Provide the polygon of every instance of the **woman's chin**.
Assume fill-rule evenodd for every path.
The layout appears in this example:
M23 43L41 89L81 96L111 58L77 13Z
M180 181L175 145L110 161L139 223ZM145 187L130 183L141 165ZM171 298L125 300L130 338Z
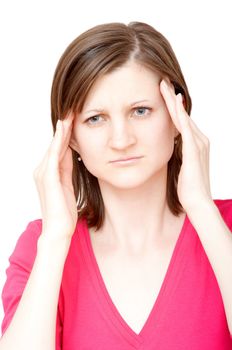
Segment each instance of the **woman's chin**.
M150 179L151 181L151 176L147 176L146 177L144 173L143 174L139 174L131 176L125 174L116 176L113 176L108 179L106 178L102 179L98 179L100 185L102 184L103 186L106 185L122 190L126 190L138 188L141 186Z

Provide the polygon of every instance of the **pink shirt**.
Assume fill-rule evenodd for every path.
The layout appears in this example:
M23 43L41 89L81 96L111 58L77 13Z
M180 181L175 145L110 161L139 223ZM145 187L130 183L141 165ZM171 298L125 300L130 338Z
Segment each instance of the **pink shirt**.
M188 350L227 350L232 349L232 340L227 323L222 298L216 278L199 238L187 216L186 217L177 241L160 291L151 311L142 329L138 334L134 332L121 316L113 302L108 292L97 263L92 246L89 231L85 220L79 220L68 253L64 268L60 292L57 317L56 350L85 350L89 349L112 350L127 350L131 349L148 350ZM2 324L2 333L4 333L12 318L29 276L36 254L37 240L41 232L41 220L36 220L29 223L26 229L19 238L12 254L9 259L10 264L7 270L7 279L2 292L2 297L5 314ZM232 200L214 200L228 226L232 231Z

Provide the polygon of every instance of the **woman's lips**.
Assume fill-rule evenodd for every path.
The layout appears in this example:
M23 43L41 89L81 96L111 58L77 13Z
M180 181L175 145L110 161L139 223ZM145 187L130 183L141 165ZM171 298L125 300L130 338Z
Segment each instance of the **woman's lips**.
M111 163L128 163L133 162L143 157L141 156L137 156L139 157L135 157L123 158L117 160L111 161L109 162Z

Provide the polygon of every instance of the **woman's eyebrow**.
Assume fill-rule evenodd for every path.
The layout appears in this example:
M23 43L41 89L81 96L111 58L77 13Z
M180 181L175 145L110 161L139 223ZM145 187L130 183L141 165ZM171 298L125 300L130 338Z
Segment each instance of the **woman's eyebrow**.
M92 109L84 112L84 114L86 114L92 112L96 112L100 113L104 112L104 109L100 108L95 108L97 109ZM134 102L130 104L130 107L132 107L136 104L143 102L149 102L149 100L145 99L143 100L139 100Z

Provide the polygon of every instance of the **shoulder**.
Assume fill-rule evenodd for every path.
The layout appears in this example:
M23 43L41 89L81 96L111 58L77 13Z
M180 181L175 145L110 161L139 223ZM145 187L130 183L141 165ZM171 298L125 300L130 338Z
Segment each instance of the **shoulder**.
M14 249L9 258L9 265L6 270L6 280L3 287L1 295L2 297L2 302L4 310L4 318L2 322L2 333L4 333L10 322L14 314L30 274L35 258L37 250L37 241L39 236L41 232L42 224L42 220L39 219L28 222L23 231L20 235L15 245Z
M40 219L36 219L32 221L30 221L25 225L25 229L21 233L18 238L13 251L9 259L11 263L15 261L19 262L17 263L22 263L25 267L30 268L35 258L37 251L37 242L42 230L42 220Z
M228 226L232 231L232 199L214 199L214 202L221 214L221 215Z
M36 241L37 241L41 233L42 229L42 221L41 219L37 219L29 222L25 225L25 229L23 231L20 235L18 239L17 244L19 243L22 244L32 244Z
M214 202L220 211L220 212L225 213L232 213L232 199L214 199Z
M11 256L10 257L10 263L13 260L17 260L21 262L27 263L30 267L34 261L35 257L37 253L37 245L39 237L42 232L42 219L36 219L31 221L30 221L25 225L25 229L21 233L18 238L16 242L15 247ZM84 232L87 224L85 218L80 218L77 222L75 230L73 236L72 241L74 240Z
M36 219L31 221L30 221L25 225L25 229L24 230L19 237L18 241L19 240L23 240L23 238L28 238L29 240L30 241L37 240L41 233L42 229L42 219Z

